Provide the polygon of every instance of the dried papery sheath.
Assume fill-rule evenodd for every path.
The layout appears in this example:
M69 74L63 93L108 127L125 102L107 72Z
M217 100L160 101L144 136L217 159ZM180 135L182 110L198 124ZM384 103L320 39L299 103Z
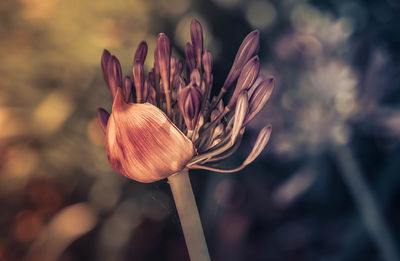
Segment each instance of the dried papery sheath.
M184 118L188 130L192 130L195 128L198 118L199 113L201 108L202 96L201 92L195 84L191 83L187 87L183 88L179 94L178 98L178 102L180 110Z
M247 91L242 91L239 95L236 106L235 111L234 117L233 124L231 139L231 143L234 143L239 133L242 128L244 122L248 112L248 98Z
M123 94L125 98L126 103L127 102L129 102L132 90L132 82L129 76L125 76L124 78L122 92L123 90Z
M141 103L143 101L144 101L144 77L144 72L143 65L138 61L136 61L133 66L133 76L136 93L136 99L138 103Z
M193 49L193 51L196 63L196 68L201 68L201 64L203 49L203 31L201 25L197 20L193 20L191 23L190 30L191 37Z
M249 101L249 111L248 115L244 124L245 125L251 121L261 110L269 99L271 95L274 88L275 84L274 78L265 78L260 81L258 85L256 85L253 91Z
M164 178L183 169L188 161L197 153L192 143L168 118L163 112L156 107L148 103L142 104L126 103L118 90L113 104L112 113L108 121L106 132L106 148L109 161L115 171L134 180L147 183L156 181Z
M148 47L146 42L144 41L142 41L137 48L134 56L134 60L133 63L138 62L139 62L143 65L147 55Z
M232 110L236 103L237 98L240 92L244 90L248 90L252 85L256 79L258 75L259 71L259 60L258 56L254 56L250 61L249 60L243 68L242 72L241 72L237 82L235 90L227 106L231 110Z
M239 75L243 67L250 59L252 57L258 52L259 46L259 31L255 30L246 36L241 45L237 53L234 61L230 71L223 85L223 89L228 89L237 78Z
M108 120L110 115L105 109L101 108L100 107L97 111L97 118L100 126L104 132L104 133L106 132L106 128Z

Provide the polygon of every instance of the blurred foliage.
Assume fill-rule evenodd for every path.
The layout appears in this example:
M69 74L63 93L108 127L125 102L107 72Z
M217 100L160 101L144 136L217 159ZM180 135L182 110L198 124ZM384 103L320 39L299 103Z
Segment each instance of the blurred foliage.
M0 5L0 185L0 260L188 260L185 246L169 189L165 181L142 185L114 174L108 163L103 144L104 137L96 121L96 108L111 107L107 89L101 75L100 58L103 48L109 49L119 57L125 74L130 75L134 49L142 39L148 40L151 55L157 33L164 32L171 37L176 55L183 56L182 48L188 39L189 21L194 17L200 20L206 33L205 46L214 53L214 87L221 87L243 37L255 27L261 30L262 41L260 53L264 73L276 76L277 87L271 101L252 124L240 150L226 165L233 165L245 157L256 137L256 131L270 121L273 126L273 135L266 150L257 162L239 173L230 175L193 171L191 178L213 260L390 260L398 254L400 227L399 187L400 149L400 49L400 2L396 0L309 1L219 0L196 1L186 0L117 1L61 0L1 0ZM350 180L355 177L361 177L357 184ZM372 197L365 196L365 187Z

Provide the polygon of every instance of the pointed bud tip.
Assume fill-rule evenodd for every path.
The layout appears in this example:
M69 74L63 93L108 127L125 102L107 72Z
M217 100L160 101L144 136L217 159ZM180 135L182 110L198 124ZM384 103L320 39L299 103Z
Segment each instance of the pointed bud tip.
M162 40L169 40L168 36L164 33L159 33L157 39L157 41Z
M248 61L254 64L259 64L260 62L259 56L257 55L256 55L252 58L250 59L252 60Z
M258 29L253 30L250 34L253 34L255 36L260 36L260 30Z
M103 49L103 51L102 56L107 55L111 55L111 54L107 49Z
M193 18L195 19L192 19L191 24L198 23L196 24L200 24L200 23L197 19Z

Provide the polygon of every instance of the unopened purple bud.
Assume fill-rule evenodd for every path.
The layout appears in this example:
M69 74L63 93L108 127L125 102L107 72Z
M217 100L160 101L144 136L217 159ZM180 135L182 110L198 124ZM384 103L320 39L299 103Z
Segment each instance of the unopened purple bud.
M158 60L158 49L156 44L154 52L154 65L153 70L155 74L156 75L160 75L160 72Z
M178 96L178 104L181 112L184 118L186 124L189 130L193 130L196 126L199 114L201 107L203 97L198 87L191 83L189 85L181 90Z
M232 96L228 105L228 108L232 110L233 106L234 107L239 94L242 90L246 90L247 91L252 85L258 76L259 72L259 60L258 56L254 56L251 60L247 62L240 74L239 78L237 82L235 90Z
M156 92L154 88L150 84L148 87L148 95L146 101L152 103L154 105L156 105Z
M160 33L157 39L157 56L161 79L165 91L169 90L170 68L170 59L171 55L170 42L168 38L165 34L161 33Z
M101 63L102 73L105 81L108 85L108 62L110 61L111 55L109 51L105 49L104 50L101 59Z
M197 85L195 86L200 86L201 81L201 77L199 71L196 69L195 69L191 72L190 77L190 82L194 83L195 84Z
M137 60L138 61L143 65L145 61L147 55L148 47L146 42L144 41L142 41L138 46L135 53L134 58L134 64Z
M260 34L258 30L250 32L243 41L236 55L234 62L222 88L227 90L237 78L242 70L243 67L249 60L252 57L257 53L259 48L259 44Z
M148 77L149 85L153 88L155 88L156 82L155 76L154 69L153 70L148 72Z
M263 150L267 144L269 140L271 133L272 129L271 125L267 125L260 131L257 138L252 150L248 156L242 164L243 165L245 166L249 164L257 158Z
M133 66L133 77L136 93L136 98L138 103L140 103L143 101L144 97L144 72L143 65L138 61L136 61Z
M200 69L201 67L201 62L203 50L203 31L201 25L198 21L194 19L191 23L190 30L191 37L196 64L196 68Z
M211 113L210 117L211 121L214 121L220 114L221 113L218 109L214 109Z
M132 81L130 77L129 76L125 76L124 78L123 85L123 89L122 89L124 97L126 102L129 102L132 90Z
M206 50L203 55L202 57L202 61L203 67L205 74L206 82L208 85L210 84L212 68L213 64L213 57L210 51L208 50Z
M243 126L243 124L247 115L249 106L248 97L247 91L241 91L238 97L237 104L235 110L231 139L232 144L233 143L235 142L238 135Z
M149 93L150 85L148 79L145 79L144 84L143 92L142 96L143 94L142 100L145 101L146 101Z
M98 108L97 113L97 117L99 124L105 134L106 131L107 123L110 115L106 110L102 108Z
M255 86L249 101L249 112L245 122L244 125L248 124L262 109L270 97L274 88L275 84L274 78L266 78L268 79L263 79L259 82L257 86ZM255 85L258 82L256 81Z
M183 70L183 62L182 60L178 60L178 62L176 64L176 69L175 67L176 73L177 75L181 75Z
M172 82L174 77L176 73L176 58L173 56L171 56L170 61L170 82Z
M116 94L117 88L122 87L122 73L121 66L119 61L115 56L111 56L110 60L109 60L107 68L108 72L108 76L107 77L112 98L113 100Z
M174 87L175 87L178 92L178 94L180 90L184 88L186 84L185 85L185 80L179 75L175 75L173 82Z
M193 48L191 44L190 43L186 43L185 49L186 67L187 79L190 75L190 72L194 70L195 68L195 60Z

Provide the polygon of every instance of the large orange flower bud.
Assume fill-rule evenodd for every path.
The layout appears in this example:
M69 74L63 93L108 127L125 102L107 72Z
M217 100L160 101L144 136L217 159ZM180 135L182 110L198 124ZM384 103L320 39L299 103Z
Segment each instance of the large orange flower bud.
M186 165L196 154L196 150L193 144L168 118L161 110L149 103L139 104L125 102L120 90L118 90L112 108L112 112L108 121L106 132L106 148L109 162L115 171L127 177L138 181L147 183L156 181L167 177L183 169Z

